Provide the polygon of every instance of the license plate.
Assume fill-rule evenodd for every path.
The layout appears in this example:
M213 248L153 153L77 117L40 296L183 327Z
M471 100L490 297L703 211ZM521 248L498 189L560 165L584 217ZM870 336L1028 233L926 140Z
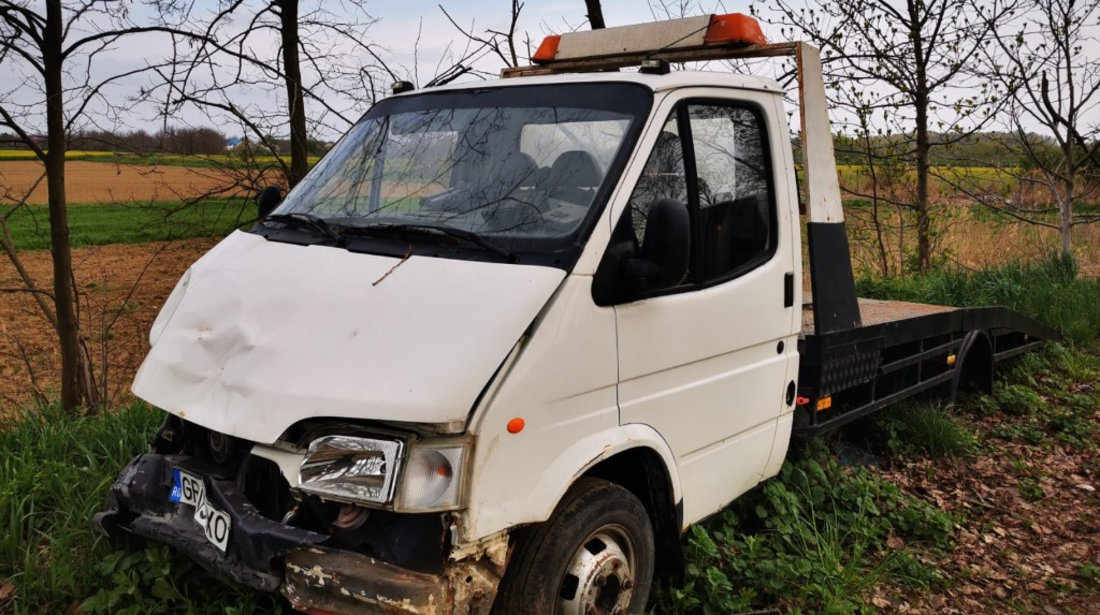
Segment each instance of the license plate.
M170 501L191 505L195 508L193 518L203 528L206 539L222 552L226 553L231 525L231 519L228 514L216 508L206 499L205 490L205 485L202 479L181 469L173 468L173 485L169 497Z

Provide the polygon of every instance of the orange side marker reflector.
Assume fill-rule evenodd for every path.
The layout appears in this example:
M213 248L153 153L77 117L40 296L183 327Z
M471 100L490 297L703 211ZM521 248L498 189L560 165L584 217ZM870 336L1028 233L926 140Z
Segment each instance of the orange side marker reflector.
M706 44L739 43L757 45L761 45L767 42L760 25L756 19L740 13L732 13L724 15L713 15L705 38Z
M816 411L820 412L831 408L832 402L831 396L829 396L818 399L816 406Z
M522 431L525 427L525 423L524 419L516 417L510 420L507 425L507 431L512 434L517 434Z
M552 61L556 56L561 40L561 35L550 35L545 37L535 53L532 57L532 61L538 63Z
M957 356L954 354L952 354L947 356L946 362L947 366L953 366L955 365L957 360Z

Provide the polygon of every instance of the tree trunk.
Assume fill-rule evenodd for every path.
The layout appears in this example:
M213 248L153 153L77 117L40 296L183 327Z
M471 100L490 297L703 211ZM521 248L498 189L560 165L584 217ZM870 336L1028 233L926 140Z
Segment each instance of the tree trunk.
M283 63L283 69L287 94L290 135L290 152L291 162L287 179L291 189L304 177L308 169L307 154L306 116L304 107L302 81L299 60L298 0L279 0Z
M1072 204L1075 187L1075 180L1072 171L1066 175L1063 184L1063 194L1060 200L1059 206L1060 218L1060 233L1061 251L1064 258L1071 259L1073 256L1073 250L1071 240L1072 223L1073 215ZM1071 146L1066 160L1073 160L1069 156L1074 155Z
M602 29L605 28L605 24L600 0L585 0L588 19L592 30Z
M87 370L89 366L82 351L74 288L65 185L65 155L66 143L62 73L64 59L62 55L63 31L61 0L47 0L46 5L47 16L42 43L47 120L47 153L45 163L47 180L51 251L53 266L53 294L61 363L61 402L66 411L74 411L84 402L95 403L95 389L91 385Z
M923 4L915 3L911 0L909 4L911 36L914 45L915 77L914 105L915 109L915 161L917 180L917 192L915 206L917 213L918 271L923 274L931 270L931 221L929 201L929 159L930 147L928 129L928 118L929 96L925 52L920 30L922 19L921 8Z

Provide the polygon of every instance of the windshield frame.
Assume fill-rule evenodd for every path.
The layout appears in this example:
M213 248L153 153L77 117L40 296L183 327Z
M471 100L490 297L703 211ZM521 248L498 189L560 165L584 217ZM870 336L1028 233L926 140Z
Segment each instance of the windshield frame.
M578 108L612 112L626 116L628 123L617 151L611 161L583 219L572 232L542 249L521 249L502 241L502 247L515 254L511 262L551 266L571 271L579 257L631 157L652 110L654 95L650 87L631 81L602 81L598 82L549 83L516 85L490 85L452 90L428 91L385 99L369 109L330 152L338 151L347 139L359 133L358 127L369 121L387 122L392 115L441 109L512 108ZM500 255L470 242L444 241L424 234L350 233L344 241L336 242L302 227L286 228L261 221L249 231L271 240L302 245L330 245L353 251L395 256L416 255L501 262ZM294 202L296 187L272 213L288 213L302 210L287 205ZM321 169L325 163L323 159L314 169ZM309 183L309 175L298 187ZM486 239L497 242L490 234Z

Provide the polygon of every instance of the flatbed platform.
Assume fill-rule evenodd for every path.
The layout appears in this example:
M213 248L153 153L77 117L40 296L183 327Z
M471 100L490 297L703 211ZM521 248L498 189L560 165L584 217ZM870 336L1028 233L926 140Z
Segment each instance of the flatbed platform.
M893 403L920 395L936 395L951 401L960 387L971 386L991 391L994 363L1027 351L1057 336L1057 331L1004 307L959 307L859 298L860 326L823 333L815 332L812 304L803 305L799 349L801 356L798 385L799 408L796 413L795 432L802 435L812 435L843 425Z
M868 326L903 320L927 315L954 311L959 308L910 302L857 298L863 325ZM805 337L814 333L814 321L812 303L804 303L802 311L802 328L801 335Z

